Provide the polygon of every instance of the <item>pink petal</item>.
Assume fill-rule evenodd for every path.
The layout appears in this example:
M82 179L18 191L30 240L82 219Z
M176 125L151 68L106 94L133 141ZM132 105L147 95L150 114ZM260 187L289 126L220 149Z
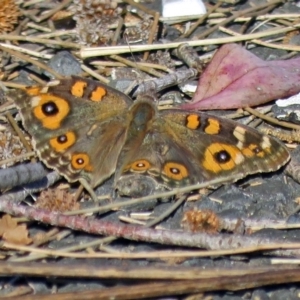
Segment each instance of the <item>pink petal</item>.
M204 110L241 108L249 106L256 106L280 98L285 98L300 92L300 58L277 61L264 61L254 55L237 44L228 44L223 46L217 51L212 60L200 78L198 86L192 102L181 106L182 109L199 109Z

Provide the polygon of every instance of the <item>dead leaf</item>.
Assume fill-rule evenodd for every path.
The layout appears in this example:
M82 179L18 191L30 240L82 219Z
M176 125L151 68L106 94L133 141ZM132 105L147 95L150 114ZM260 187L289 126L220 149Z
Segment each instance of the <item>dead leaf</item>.
M228 44L223 46L217 51L212 60L200 78L198 86L194 96L192 102L181 106L182 109L196 109L203 110L243 108L249 106L257 106L279 98L286 98L300 92L300 58L287 60L269 61L264 61L242 47L236 44Z
M14 219L9 215L4 215L0 220L0 236L4 236L3 235L6 231L11 230L17 227L17 223L15 219Z
M19 225L17 223L15 219L14 219L9 215L4 215L0 220L0 236L2 236L2 238L8 242L9 242L20 245L26 245L31 243L32 241L28 236L28 232L27 227L25 224Z
M24 224L17 226L16 228L5 231L5 232L2 237L5 240L8 242L20 245L27 245L31 243L33 241L28 237L28 233L27 226Z

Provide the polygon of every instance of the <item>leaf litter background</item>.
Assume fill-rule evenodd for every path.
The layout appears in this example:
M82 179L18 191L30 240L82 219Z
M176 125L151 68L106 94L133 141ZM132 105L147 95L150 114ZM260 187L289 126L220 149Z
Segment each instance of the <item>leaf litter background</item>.
M299 258L298 208L300 185L281 171L275 174L258 175L207 193L203 192L181 197L171 197L169 201L152 201L119 208L111 201L111 180L99 187L96 194L103 195L101 208L80 218L68 217L58 219L66 226L57 227L3 214L0 220L2 243L0 271L2 275L0 296L27 299L107 299L112 296L119 299L298 299L299 270L297 266L270 264L276 262L275 258ZM7 88L17 88L21 86L49 81L53 76L77 74L102 77L119 88L126 89L135 79L166 75L171 71L186 70L186 65L169 50L155 51L102 57L98 56L82 60L78 51L79 47L121 45L134 50L135 43L150 44L160 41L164 43L226 38L230 36L230 30L244 37L251 33L264 33L268 30L298 26L300 14L296 1L249 1L233 4L206 3L209 10L207 18L170 23L159 18L160 1L147 1L136 11L129 8L130 1L119 3L112 1L41 1L1 1L0 5L1 55L1 81ZM234 101L240 98L247 100L247 105L260 105L268 117L271 109L282 116L296 129L299 123L296 112L300 107L292 106L292 112L270 105L261 105L267 101L292 95L299 91L298 57L299 34L297 27L284 33L257 38L240 44L251 52L237 52L241 46L227 44L218 53L227 64L224 68L218 63L209 65L202 75L192 104L181 104L190 97L185 95L180 105L204 109L214 104L217 109L246 107ZM14 186L25 184L23 170L18 171L23 176L2 175L1 211L8 213L13 205L18 206L17 198L28 194L22 216L30 216L28 208L32 206L50 210L42 219L58 220L57 214L96 206L87 195L75 200L76 184L70 188L63 179L48 189L43 188L43 178L39 183L19 188ZM0 148L2 171L10 171L9 167L24 163L33 156L24 147L10 123L13 115L22 131L15 106L1 93ZM239 70L246 64L254 71L239 77L237 72L227 72L229 84L225 87L218 84L219 76L212 77L232 63ZM288 137L291 149L297 147L297 131L280 131L269 125L263 124L264 128L279 137ZM198 71L210 60L218 42L195 48L202 59ZM161 106L169 105L168 92L186 91L187 86L182 82L161 92ZM151 221L162 235L156 238L155 232L142 227L123 227L128 223L150 226ZM268 93L268 97L252 89L263 76L266 80L264 88ZM42 178L47 172L37 164L28 172ZM262 122L247 115L241 121L256 126ZM117 239L91 234L99 232L122 236L128 239ZM246 113L229 109L225 114L240 118ZM297 148L294 154L292 174L297 178ZM245 86L249 87L245 96L235 97L226 93L245 93ZM50 173L48 180L58 181L55 175ZM118 34L118 27L121 19L125 23ZM140 65L144 60L157 66ZM288 246L292 249L292 242L296 249L279 250ZM64 228L72 225L80 231ZM214 111L213 113L224 115L225 111ZM11 186L4 186L6 177ZM234 59L227 53L229 48ZM219 101L227 97L230 101ZM265 73L260 74L262 65ZM284 67L285 75L280 73ZM271 18L269 13L278 17Z

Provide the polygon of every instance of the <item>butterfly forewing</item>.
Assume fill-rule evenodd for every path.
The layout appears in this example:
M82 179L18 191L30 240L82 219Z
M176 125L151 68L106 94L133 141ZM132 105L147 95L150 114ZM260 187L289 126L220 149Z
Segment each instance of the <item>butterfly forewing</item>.
M20 108L24 126L33 138L33 143L40 157L47 166L55 169L69 180L74 181L84 178L94 185L98 184L111 175L115 170L117 158L122 147L126 129L126 112L132 101L126 95L98 82L77 77L60 80L56 85L48 87L30 87L15 96L15 102Z

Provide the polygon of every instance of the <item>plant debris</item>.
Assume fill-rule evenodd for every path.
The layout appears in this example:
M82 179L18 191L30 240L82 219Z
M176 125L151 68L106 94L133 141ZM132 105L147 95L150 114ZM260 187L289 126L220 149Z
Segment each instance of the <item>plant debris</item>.
M0 3L0 34L7 33L11 32L18 23L18 19L21 15L19 8L15 1L16 0L1 0Z
M80 207L79 203L78 203L75 198L73 194L72 196L68 191L58 188L60 187L53 189L49 189L42 191L38 198L37 199L35 205L38 208L40 208L51 211L65 212L74 210L78 210Z
M118 18L122 10L117 6L117 1L103 0L74 0L72 5L70 9L73 14L73 18L76 23L76 30L78 39L80 43L84 45L95 46L105 45L112 41L113 35L113 31L109 28L117 25Z
M15 219L11 218L11 216L9 215L4 215L0 220L0 235L5 241L19 245L27 245L31 243L32 241L28 236L28 232L27 227L25 224L21 225L18 225Z

